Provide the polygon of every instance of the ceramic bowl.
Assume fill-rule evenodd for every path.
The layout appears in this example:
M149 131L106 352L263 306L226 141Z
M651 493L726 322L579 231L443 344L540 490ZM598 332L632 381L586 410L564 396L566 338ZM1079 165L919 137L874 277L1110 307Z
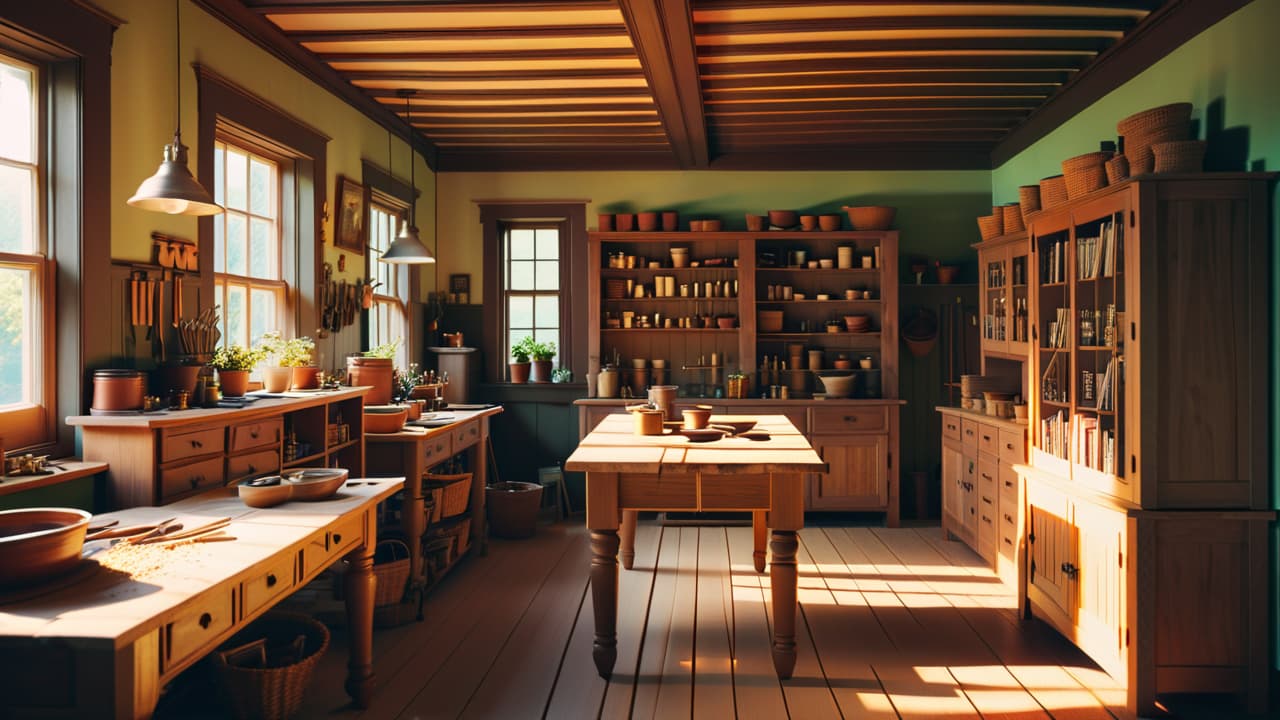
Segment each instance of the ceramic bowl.
M86 533L91 515L85 511L69 508L30 508L0 512L0 587L14 587L34 584L70 571L79 563Z
M721 329L732 329L736 327L737 320L735 316L721 316L716 318L717 326Z
M842 222L842 216L838 214L823 214L818 217L820 229L828 232L840 230Z
M723 430L735 435L748 431L754 428L757 424L757 420L734 420L723 419L715 421L709 425L710 428Z
M383 434L399 432L407 420L408 408L404 406L392 405L373 405L364 407L364 431L368 433Z
M699 430L707 427L711 413L710 409L693 408L683 409L684 428L689 429Z
M846 206L842 208L847 212L854 230L888 230L892 225L897 208L886 206Z
M770 210L768 213L768 219L771 226L783 228L791 228L795 226L799 223L799 216L796 211L788 210Z
M284 472L284 479L292 488L292 500L312 501L325 499L333 495L348 480L349 470L342 468L305 468L292 470Z
M833 374L820 374L819 378L822 382L825 392L827 398L846 398L851 397L856 378L856 374L852 373L835 373Z
M242 481L238 484L237 489L240 498L247 506L257 508L268 508L288 502L292 498L294 487L278 475L251 479Z

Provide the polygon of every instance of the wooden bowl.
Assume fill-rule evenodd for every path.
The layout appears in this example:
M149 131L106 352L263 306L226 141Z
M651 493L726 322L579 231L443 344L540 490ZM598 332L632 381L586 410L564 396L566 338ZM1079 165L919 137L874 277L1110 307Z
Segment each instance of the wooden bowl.
M843 208L847 213L854 230L872 230L877 231L890 229L896 213L896 208L887 206L844 206Z
M364 432L369 433L398 433L407 419L408 408L404 406L390 405L375 405L364 407Z
M791 228L795 226L799 223L799 216L796 211L788 210L770 210L768 213L768 220L770 225L774 227L785 228Z
M851 397L856 378L856 374L852 373L837 373L835 374L820 374L819 378L822 382L825 392L827 398L846 398Z
M291 470L284 473L284 480L292 487L292 500L309 501L322 500L332 496L348 480L349 470L342 468L304 468Z
M737 320L736 316L721 316L716 318L717 326L721 329L732 329L736 327Z
M257 508L268 508L288 502L292 497L294 488L281 477L277 475L250 479L242 481L237 485L237 491L240 498L247 506Z
M79 562L91 514L81 510L68 508L29 508L0 512L0 587L16 587L34 584L73 570Z

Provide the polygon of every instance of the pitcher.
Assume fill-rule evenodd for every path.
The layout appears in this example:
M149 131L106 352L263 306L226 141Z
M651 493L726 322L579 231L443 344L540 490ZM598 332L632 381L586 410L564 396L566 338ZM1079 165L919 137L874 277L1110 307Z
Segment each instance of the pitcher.
M677 394L678 386L672 385L654 385L649 388L648 398L650 403L663 412L665 421L672 419L672 407Z

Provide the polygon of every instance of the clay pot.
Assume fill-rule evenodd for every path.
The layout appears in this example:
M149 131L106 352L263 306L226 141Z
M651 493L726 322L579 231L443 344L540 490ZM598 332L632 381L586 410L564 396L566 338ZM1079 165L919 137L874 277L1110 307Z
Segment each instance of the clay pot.
M409 400L404 404L408 411L407 418L408 421L418 420L421 416L425 402L418 400Z
M173 393L185 390L189 396L194 392L198 377L203 366L199 365L162 365L156 369L153 377L152 386L153 394L162 397L168 397Z
M765 230L766 217L764 216L751 214L746 214L746 227L749 232L757 232Z
M658 227L659 217L658 213L654 212L641 212L637 214L637 222L638 230L642 232L651 232L656 231Z
M632 231L634 227L635 215L631 213L619 213L615 215L615 227L617 231L623 232Z
M371 405L384 405L391 402L394 371L393 362L391 358L375 358L359 356L347 357L347 384L351 386L371 386L370 390L365 397L365 403Z
M525 362L521 363L513 362L509 363L510 373L510 382L514 384L524 384L529 381L531 362Z
M105 411L134 410L143 408L143 397L145 393L145 375L139 371L125 370L96 370L93 376L94 390L92 408Z
M267 367L263 369L264 388L267 392L274 393L286 392L289 388L292 374L292 369L287 367Z
M0 512L0 587L15 587L29 585L74 570L80 562L84 540L91 516L88 512L67 508L30 508Z
M531 373L529 378L529 382L536 383L546 383L551 381L552 360L533 360L531 363Z
M666 232L676 231L678 229L679 215L677 211L666 211L661 213L661 229Z
M802 215L799 217L802 230L807 231L812 231L817 229L818 225L818 218L814 215Z
M937 267L938 273L938 280L939 284L951 284L955 282L959 273L959 269L957 266L941 265Z
M768 219L771 226L783 228L790 228L795 226L798 222L798 213L791 210L770 210L768 213Z
M596 397L605 398L614 398L618 397L619 391L619 371L614 368L605 368L600 371L596 381L597 389Z
M722 316L716 318L717 326L721 329L732 329L736 327L736 323L737 321L736 316Z
M227 397L240 397L244 396L248 389L249 377L249 371L245 370L218 370L218 376L221 387L222 394Z
M400 432L408 416L408 407L400 406L376 405L372 406L366 405L364 409L364 432L369 433L385 434Z
M702 429L707 427L711 413L710 410L698 408L683 409L683 424L686 429Z
M720 232L723 227L722 220L718 219L704 219L701 226L701 230L705 232Z
M851 369L853 366L853 360L846 358L838 358L832 362L835 369Z
M320 368L313 366L305 366L291 368L291 389L298 390L318 389L320 385Z
M828 232L839 231L842 223L842 216L838 214L823 214L818 217L820 229Z
M601 232L610 232L614 230L614 215L602 213L598 215L598 230Z

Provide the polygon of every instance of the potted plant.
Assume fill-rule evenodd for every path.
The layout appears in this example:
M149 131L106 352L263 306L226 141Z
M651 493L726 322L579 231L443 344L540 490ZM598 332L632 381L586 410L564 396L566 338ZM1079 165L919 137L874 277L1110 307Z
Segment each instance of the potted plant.
M304 336L285 341L279 355L279 362L281 366L291 368L291 387L296 390L315 389L319 388L319 368L312 365L312 357L315 347L314 342L308 337Z
M510 379L512 383L521 384L529 382L530 372L530 359L536 344L531 336L526 336L511 347L510 351L512 360L509 364L510 370Z
M267 331L259 340L255 348L261 352L264 361L268 363L263 368L263 378L264 388L267 392L276 393L287 391L291 385L292 369L282 365L281 359L285 343L279 331Z
M556 344L552 342L542 343L535 341L530 349L532 360L530 382L537 383L546 383L551 381L552 360L556 351Z
M365 398L365 403L371 405L384 405L391 402L393 391L394 359L400 346L401 340L397 339L370 349L359 355L352 355L347 358L347 383L352 386L366 385L372 387Z
M425 376L418 371L417 363L411 363L407 369L394 368L391 384L391 401L397 404L407 404L409 408L408 419L412 421L420 417L425 404L425 400L412 398L412 394L417 386L425 382Z
M216 348L209 365L217 371L223 395L230 397L239 397L244 395L247 390L250 371L255 367L262 358L262 354L256 347L251 349L240 345L232 344Z

